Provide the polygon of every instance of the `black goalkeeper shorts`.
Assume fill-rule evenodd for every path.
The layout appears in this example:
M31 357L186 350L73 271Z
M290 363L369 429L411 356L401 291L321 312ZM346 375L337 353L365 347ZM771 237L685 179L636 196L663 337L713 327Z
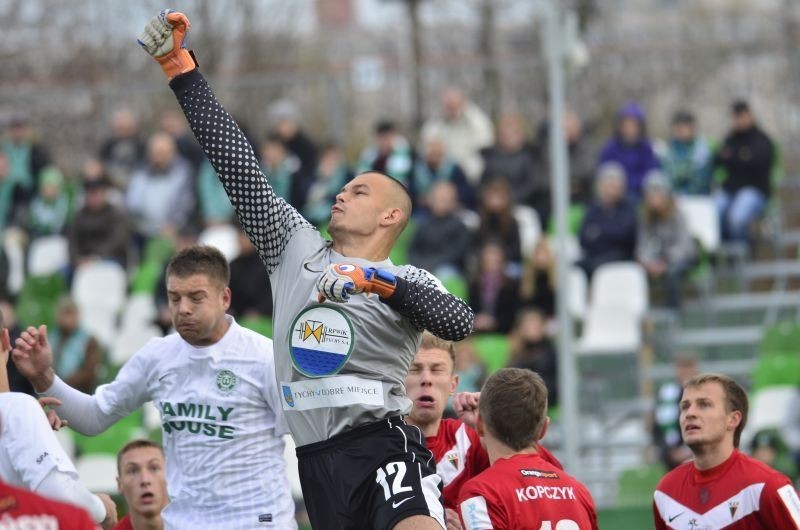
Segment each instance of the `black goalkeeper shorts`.
M408 425L399 417L368 424L335 436L327 440L296 448L300 478L305 504L313 530L388 530L402 520L414 515L426 515L436 519L445 528L441 480L436 473L432 454L425 446L421 431L417 427Z

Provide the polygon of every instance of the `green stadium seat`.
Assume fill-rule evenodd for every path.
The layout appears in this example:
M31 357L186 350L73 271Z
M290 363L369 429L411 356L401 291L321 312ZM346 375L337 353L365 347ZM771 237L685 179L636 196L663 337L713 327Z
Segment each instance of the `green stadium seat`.
M653 493L658 483L667 471L661 463L655 463L640 467L626 470L621 473L618 480L618 492L617 507L651 507L653 499Z
M784 354L775 352L768 355L763 355L759 357L753 373L753 377L752 392L765 388L776 386L791 385L800 386L800 354L796 350Z
M442 283L447 290L447 291L461 299L466 300L468 296L468 285L466 279L460 275L456 275L450 276L441 279Z
M783 355L793 353L800 355L800 325L793 322L780 322L766 329L761 343L760 354L763 356L776 355L774 354Z
M151 294L155 292L157 283L161 277L166 263L169 259L174 251L174 246L172 241L166 238L155 238L147 243L143 252L143 258L140 265L135 274L131 283L131 293L136 294L142 293Z
M472 338L476 352L486 366L488 374L490 374L501 368L506 366L510 353L510 346L508 338L506 335L494 333L476 334Z
M393 263L399 265L408 263L408 248L411 242L415 229L416 222L412 219L408 224L404 231L400 235L390 253L390 258Z
M98 436L85 436L73 431L72 434L76 445L77 451L80 455L93 454L109 454L116 455L120 448L133 439L142 437L146 434L143 428L142 414L141 410L137 410L128 416L122 419L113 425L107 430Z
M267 317L246 317L237 321L243 327L249 329L269 338L273 338L273 322L271 318Z
M27 278L19 295L15 309L18 320L23 327L30 326L37 326L44 324L51 328L55 323L56 309L58 299L68 291L65 278L57 273L52 275Z

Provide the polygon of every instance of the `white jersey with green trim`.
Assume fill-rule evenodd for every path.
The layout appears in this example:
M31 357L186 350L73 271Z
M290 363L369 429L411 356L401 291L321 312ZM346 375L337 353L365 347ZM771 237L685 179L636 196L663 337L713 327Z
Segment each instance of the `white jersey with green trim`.
M372 262L339 254L298 211L275 194L246 138L235 122L219 103L201 74L196 70L172 79L171 85L196 137L223 184L243 227L256 247L271 279L274 303L274 337L276 370L286 419L298 446L321 441L357 426L410 412L411 402L405 397L404 380L425 329L446 340L461 340L471 332L473 316L471 309L462 301L448 293L430 273L409 265L395 266L390 261ZM392 308L375 295L359 294L351 296L347 303L317 303L316 282L330 263L352 263L359 266L385 269L403 280L404 295Z
M239 326L230 316L230 327L221 340L207 347L194 347L175 334L151 340L124 365L113 382L98 388L95 395L100 409L106 415L125 416L152 399L161 414L168 486L171 501L162 514L167 528L242 529L296 529L293 502L285 470L283 435L287 432L280 410L280 398L274 383L275 378L272 343L269 339Z

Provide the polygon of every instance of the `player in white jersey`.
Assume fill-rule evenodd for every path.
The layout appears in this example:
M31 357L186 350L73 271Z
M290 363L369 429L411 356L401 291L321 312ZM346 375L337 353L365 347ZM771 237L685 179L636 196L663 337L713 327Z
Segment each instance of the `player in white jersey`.
M272 343L269 339L239 326L226 312L230 303L228 262L215 247L192 246L174 256L167 267L167 288L173 323L178 333L151 340L124 365L113 382L99 387L92 397L69 387L52 372L52 355L46 337L46 329L29 327L17 340L13 355L18 367L38 392L61 399L60 413L76 431L95 436L151 399L161 412L168 487L171 501L161 514L167 529L295 529L294 507L285 470L282 435L287 431L282 420L280 400L275 383Z

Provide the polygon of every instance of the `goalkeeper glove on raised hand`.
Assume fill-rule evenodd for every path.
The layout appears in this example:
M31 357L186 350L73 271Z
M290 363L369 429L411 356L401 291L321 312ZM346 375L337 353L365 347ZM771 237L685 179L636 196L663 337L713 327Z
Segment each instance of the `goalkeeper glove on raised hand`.
M169 79L192 70L198 66L194 57L185 47L185 38L190 26L188 18L182 13L167 9L162 11L149 22L137 41L144 49L160 63L165 74Z
M320 277L317 283L317 289L319 293L319 301L323 302L326 298L339 303L347 302L351 294L364 293L374 293L383 299L387 299L394 293L397 283L396 278L390 273L384 270L373 268L363 268L352 264L343 263L329 265L327 269Z

